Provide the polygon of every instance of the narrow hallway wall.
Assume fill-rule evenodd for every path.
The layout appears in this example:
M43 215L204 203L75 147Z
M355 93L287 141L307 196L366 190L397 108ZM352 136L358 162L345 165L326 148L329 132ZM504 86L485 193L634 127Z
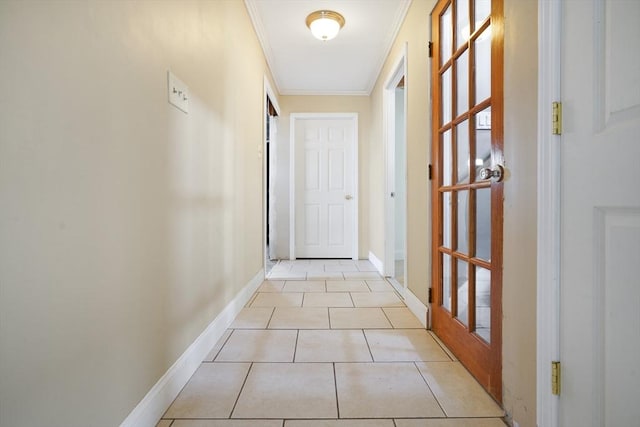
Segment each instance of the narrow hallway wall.
M370 201L370 250L380 260L384 260L385 250L384 233L379 232L385 229L385 147L383 131L383 95L385 83L407 44L407 68L406 72L407 120L406 138L407 162L407 269L408 287L424 305L427 301L427 289L430 283L431 263L429 252L431 235L430 186L428 178L428 167L430 156L430 76L427 42L430 38L429 29L429 17L435 0L414 0L411 5L379 77L371 96L371 146L369 154L371 188Z
M262 268L262 162L257 147L263 143L263 76L268 73L263 54L242 1L142 1L136 2L0 1L0 203L0 426L118 426L174 362L228 303ZM189 85L189 115L167 103L167 69Z

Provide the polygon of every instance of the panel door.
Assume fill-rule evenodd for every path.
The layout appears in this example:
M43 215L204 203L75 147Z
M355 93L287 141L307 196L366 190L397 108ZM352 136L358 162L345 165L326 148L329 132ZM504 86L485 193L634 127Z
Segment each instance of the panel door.
M640 387L640 281L637 270L640 259L640 2L621 0L596 0L592 1L564 1L561 87L564 123L561 141L561 195L560 358L563 367L559 405L560 426L640 426L640 409L638 394Z
M501 401L501 367L502 225L503 183L498 175L503 162L502 117L502 0L440 0L432 12L432 32L433 47L432 70L433 116L432 124L433 198L433 276L434 300L432 304L433 330L496 400Z
M295 154L295 254L296 258L352 258L355 235L354 207L355 199L355 143L354 124L352 119L305 119L296 121Z

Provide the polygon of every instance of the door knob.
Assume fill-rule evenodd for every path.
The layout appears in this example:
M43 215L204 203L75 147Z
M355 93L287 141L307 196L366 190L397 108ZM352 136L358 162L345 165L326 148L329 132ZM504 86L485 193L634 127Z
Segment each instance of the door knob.
M352 195L345 195L345 199L347 200L351 200L353 198Z
M497 165L494 169L487 168L483 168L479 170L479 178L482 180L493 179L497 182L501 182L504 178L504 167L501 165Z

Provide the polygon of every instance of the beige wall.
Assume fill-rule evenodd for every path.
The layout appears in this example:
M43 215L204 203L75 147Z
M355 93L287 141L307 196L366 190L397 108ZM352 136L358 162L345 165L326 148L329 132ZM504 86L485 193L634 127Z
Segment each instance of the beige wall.
M0 426L111 426L118 425L219 312L262 267L262 164L257 148L262 142L264 58L242 1L52 2L0 1L0 304ZM190 109L188 116L167 103L167 72L169 68L190 87Z
M429 39L429 15L436 0L414 0L391 50L371 96L371 135L369 161L371 188L369 210L370 250L380 260L384 261L385 251L384 233L385 221L385 145L383 135L383 99L384 85L392 73L406 45L408 50L406 79L407 115L407 268L408 287L423 303L427 303L427 290L431 281L430 238L431 234L430 223L430 184L428 180L428 165L430 161L430 117L429 102L430 98L429 65L427 43Z
M536 350L535 346L536 326L536 217L537 71L537 1L505 0L505 162L511 176L505 183L504 224L503 331L503 386L504 406L510 419L516 420L523 427L535 427L536 400ZM370 176L371 184L369 218L371 251L380 259L384 260L384 234L378 231L384 229L384 192L375 189L384 189L385 181L384 169L383 114L383 86L392 72L406 41L408 47L407 95L408 99L407 125L408 161L408 269L409 289L425 303L427 289L431 282L430 273L430 189L427 179L427 165L430 161L430 63L426 47L429 40L429 15L436 1L430 0L414 0L373 92L371 102Z
M505 112L504 129L505 165L509 171L509 176L504 186L504 258L503 281L503 384L504 406L509 415L523 427L536 427L536 264L537 154L537 1L504 0L505 12L505 39L504 92Z
M280 96L279 101L282 114L278 117L277 154L276 201L277 211L277 252L278 258L289 259L289 174L290 166L289 162L290 154L290 113L358 113L358 149L359 163L358 167L359 221L359 258L368 259L369 243L369 195L370 191L369 174L369 168L370 110L370 99L366 96ZM375 232L380 234L381 230Z

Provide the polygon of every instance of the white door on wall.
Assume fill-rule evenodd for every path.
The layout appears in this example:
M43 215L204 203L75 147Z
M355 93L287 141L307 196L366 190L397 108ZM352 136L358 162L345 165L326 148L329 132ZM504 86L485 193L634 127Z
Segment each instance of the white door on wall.
M291 258L357 258L356 216L357 212L356 186L357 166L357 115L314 116L306 115L292 115L292 160L292 193L294 201L292 244Z
M564 121L561 143L561 215L560 334L561 390L559 400L559 426L639 426L640 418L638 395L640 384L640 283L638 272L640 257L640 19L640 2L636 0L605 0L583 1L563 1L561 87Z

